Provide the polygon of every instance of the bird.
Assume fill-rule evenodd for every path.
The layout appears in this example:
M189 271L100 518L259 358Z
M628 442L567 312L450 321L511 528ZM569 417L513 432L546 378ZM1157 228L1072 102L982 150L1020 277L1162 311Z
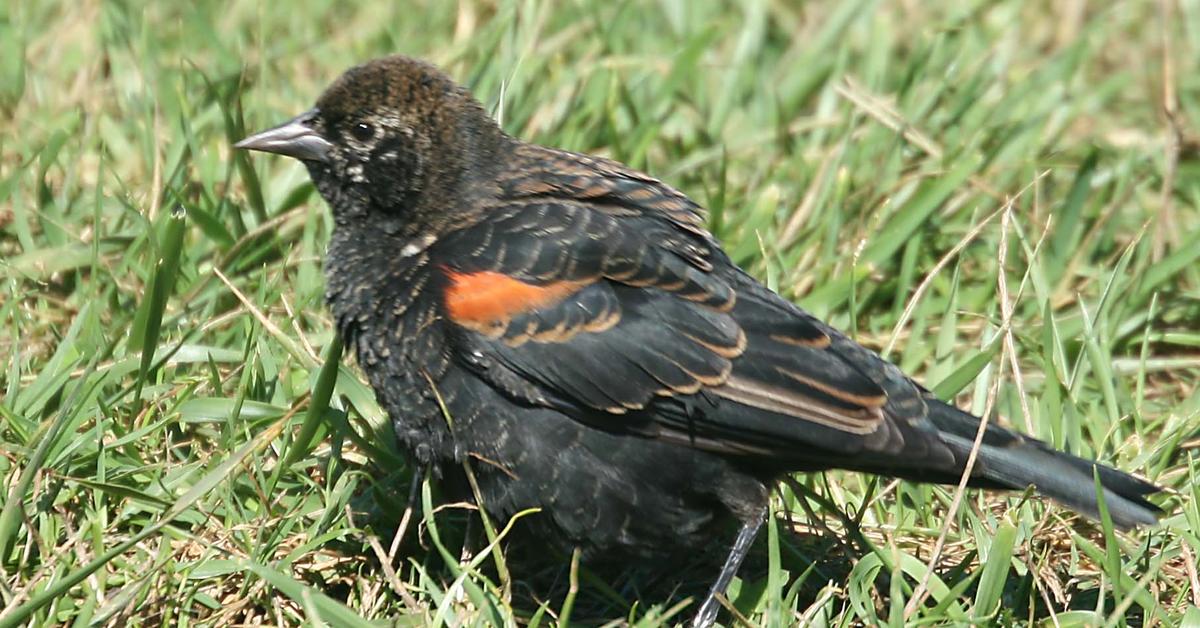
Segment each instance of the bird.
M669 184L613 160L529 143L505 133L471 93L431 63L396 54L353 66L333 82L307 112L236 143L234 147L300 159L332 212L333 226L324 263L327 307L393 425L400 445L417 464L436 473L472 460L482 509L500 521L536 507L533 525L550 541L593 555L617 555L647 562L708 546L732 523L740 529L692 624L707 627L718 617L718 597L732 581L765 518L772 488L795 473L842 469L929 483L957 484L965 473L971 487L1036 491L1086 516L1099 518L1099 492L1116 527L1153 525L1164 511L1148 499L1161 490L1151 482L1066 452L945 403L889 362L773 291L733 263L706 226L703 207Z

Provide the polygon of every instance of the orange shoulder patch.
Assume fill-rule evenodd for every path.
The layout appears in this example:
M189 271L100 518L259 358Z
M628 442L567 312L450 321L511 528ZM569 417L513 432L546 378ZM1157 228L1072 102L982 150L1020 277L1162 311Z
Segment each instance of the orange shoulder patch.
M577 282L561 282L544 285L535 285L523 282L501 273L489 271L462 273L446 269L446 273L451 282L445 293L445 304L450 318L461 325L472 328L487 328L507 324L513 317L555 304L581 288L584 284Z

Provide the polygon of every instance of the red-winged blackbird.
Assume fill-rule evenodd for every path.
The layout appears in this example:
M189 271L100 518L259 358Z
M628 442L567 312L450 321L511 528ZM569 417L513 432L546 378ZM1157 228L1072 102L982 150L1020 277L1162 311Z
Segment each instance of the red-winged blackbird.
M326 260L327 298L340 332L356 355L408 451L423 465L448 466L473 457L484 508L500 519L539 506L541 523L572 546L649 558L709 543L716 525L732 516L744 525L712 593L724 590L763 520L769 489L787 472L840 468L941 484L960 481L980 420L938 400L891 364L769 290L733 264L704 226L699 205L661 181L606 159L528 144L505 134L468 92L427 63L395 55L352 68L327 89L314 108L278 127L248 137L236 146L299 158L333 210L335 225ZM1098 510L1093 474L1098 474L1109 513L1119 527L1153 523L1161 510L1146 499L1157 487L1110 468L1052 450L1041 442L989 424L969 480L973 487L1016 489L1033 485L1042 493L1094 518ZM696 619L710 624L717 610L711 594Z

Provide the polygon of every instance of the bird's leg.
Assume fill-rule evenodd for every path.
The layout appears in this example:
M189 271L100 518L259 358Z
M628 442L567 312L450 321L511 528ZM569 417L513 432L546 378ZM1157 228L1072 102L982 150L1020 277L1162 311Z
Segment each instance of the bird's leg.
M767 515L767 509L765 508L750 521L743 525L716 580L698 611L692 623L693 628L707 628L714 623L720 606L717 596L725 593L734 576L736 575Z

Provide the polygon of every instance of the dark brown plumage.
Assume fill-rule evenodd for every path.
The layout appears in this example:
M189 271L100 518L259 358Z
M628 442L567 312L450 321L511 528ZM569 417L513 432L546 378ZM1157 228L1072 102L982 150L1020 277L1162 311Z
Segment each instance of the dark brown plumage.
M661 556L713 542L714 527L732 516L745 525L714 592L727 584L761 521L770 488L786 472L844 468L929 482L959 481L980 420L939 401L892 365L770 291L734 265L704 227L700 208L680 191L613 161L527 144L504 134L467 92L428 64L397 55L350 69L322 95L314 109L282 126L248 138L238 146L301 158L337 222L326 261L328 304L406 447L419 462L440 468L470 457L489 462L476 467L485 508L501 520L525 508L539 507L538 525L572 546L642 557ZM1159 489L1124 473L1050 449L1040 442L990 424L971 475L974 487L1021 489L1029 485L1090 517L1098 513L1092 473L1099 473L1108 509L1119 526L1153 523L1160 510L1145 499ZM709 599L696 622L711 623L716 607ZM454 419L449 428L438 399Z

